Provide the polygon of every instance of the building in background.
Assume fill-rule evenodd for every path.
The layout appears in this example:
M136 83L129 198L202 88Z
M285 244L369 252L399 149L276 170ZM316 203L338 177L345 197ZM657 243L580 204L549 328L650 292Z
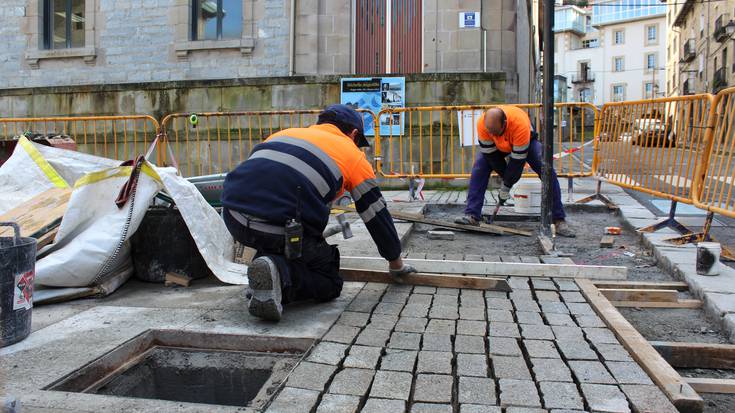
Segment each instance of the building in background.
M339 83L334 75L399 74L403 75L452 74L452 79L462 79L455 74L471 74L466 78L476 83L486 79L492 90L477 88L472 102L454 98L473 86L460 81L434 92L437 104L534 101L537 61L531 0L468 0L460 3L435 0L42 0L4 0L0 14L0 73L0 89L84 86L102 86L111 91L111 85L134 92L132 84L147 85L163 82L202 82L213 80L232 80L232 84L241 84L243 79L272 79L307 76L306 82ZM12 110L13 116L54 114L32 108L24 112L22 103ZM207 107L211 110L224 109L228 106L215 99ZM293 108L278 102L259 109ZM284 87L272 93L288 93L289 85ZM168 94L171 99L178 98L177 92ZM0 111L5 111L0 96Z
M729 86L735 85L735 23L732 19L735 15L735 0L697 2L692 0L676 3L667 9L667 22L669 26L669 38L667 56L669 69L667 77L667 93L671 96L701 93L715 93Z
M666 49L666 5L656 0L613 0L596 2L590 6L580 7L570 4L557 6L555 10L555 74L567 77L570 89L568 95L569 100L588 102L598 106L611 101L633 100L663 96L666 77L665 55Z

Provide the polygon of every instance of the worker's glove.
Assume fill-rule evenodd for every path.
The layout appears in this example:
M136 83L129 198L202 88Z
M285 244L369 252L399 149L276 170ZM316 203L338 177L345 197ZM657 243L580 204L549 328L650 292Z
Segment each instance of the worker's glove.
M403 264L403 266L399 269L389 269L389 272L392 277L397 278L398 278L405 275L413 273L415 273L418 271L412 266L407 264Z
M503 184L500 189L498 194L499 200L503 203L504 203L510 199L510 188Z

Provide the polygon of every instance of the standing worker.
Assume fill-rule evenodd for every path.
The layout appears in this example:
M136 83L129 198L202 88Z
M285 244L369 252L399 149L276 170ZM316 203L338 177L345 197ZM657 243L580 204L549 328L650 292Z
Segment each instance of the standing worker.
M250 313L266 320L279 321L282 315L282 304L303 300L329 301L341 295L343 281L339 275L339 252L336 246L327 244L322 234L328 222L331 203L346 190L350 192L360 216L377 246L380 255L388 261L390 274L397 277L416 271L401 261L401 245L391 216L375 179L374 171L360 148L370 146L364 135L362 115L345 105L331 105L319 114L317 124L306 128L291 128L273 134L262 143L254 147L250 157L227 175L222 196L224 222L235 240L258 251L256 257L248 268L250 295L248 307Z
M512 186L520 180L526 162L540 178L543 172L542 147L536 132L532 130L530 119L525 111L515 106L501 105L488 110L478 119L477 126L480 147L471 173L465 215L456 219L456 223L468 225L479 225L484 198L491 172L495 171L502 179L503 183L499 191L499 203L504 203L509 199ZM565 214L561 198L561 193L556 174L552 167L552 217L557 235L575 238L575 234L565 220Z

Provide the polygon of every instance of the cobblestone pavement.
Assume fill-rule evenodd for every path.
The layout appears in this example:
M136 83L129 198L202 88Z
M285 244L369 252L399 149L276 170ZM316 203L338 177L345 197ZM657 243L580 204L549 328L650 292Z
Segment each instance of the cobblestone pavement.
M502 292L368 283L356 296L329 331L295 370L269 408L268 412L402 412L566 412L575 411L618 412L641 411L672 412L676 410L587 304L573 281L514 277L511 281L513 293Z

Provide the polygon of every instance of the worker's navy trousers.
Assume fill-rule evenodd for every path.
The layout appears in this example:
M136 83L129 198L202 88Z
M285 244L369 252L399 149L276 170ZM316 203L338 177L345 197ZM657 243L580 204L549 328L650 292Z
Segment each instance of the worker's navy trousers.
M342 291L343 281L339 274L339 252L336 246L327 244L325 238L306 235L302 236L302 255L299 259L287 260L284 255L284 236L271 234L253 230L244 226L238 222L225 210L223 216L226 225L233 238L244 245L257 250L256 258L260 256L267 256L275 262L279 272L281 283L283 303L313 299L319 301L328 301L338 297Z
M476 218L481 218L481 213L484 202L484 198L488 185L490 175L493 170L502 177L504 174L507 164L505 158L510 154L499 151L489 154L485 154L478 152L471 174L465 211L465 215L470 215ZM531 139L528 153L526 161L537 175L541 178L543 171L542 147L538 139ZM552 167L551 171L552 177L552 216L553 220L561 220L565 218L565 214L561 198L561 192L556 173Z

